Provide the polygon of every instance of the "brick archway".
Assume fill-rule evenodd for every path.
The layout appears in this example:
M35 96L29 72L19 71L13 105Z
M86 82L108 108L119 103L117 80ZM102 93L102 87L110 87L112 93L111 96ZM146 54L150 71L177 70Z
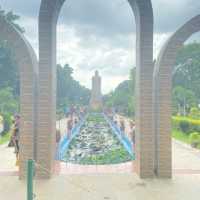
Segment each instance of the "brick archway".
M158 177L165 177L170 178L172 175L171 140L171 99L172 77L172 67L175 63L177 53L180 48L189 37L195 33L200 31L200 14L190 20L186 23L170 37L163 47L161 51L155 66L154 77L154 102L155 122L156 144L156 169Z
M0 17L0 39L6 41L12 52L19 67L20 77L20 113L21 117L20 124L20 166L19 175L22 179L25 175L26 168L25 163L27 159L34 159L34 143L33 143L36 132L35 125L36 127L36 103L37 87L38 65L36 56L31 46L21 33L20 33L7 21L2 17Z
M137 52L136 58L137 62L136 83L136 124L137 128L136 133L136 169L141 178L149 178L154 176L154 146L152 113L153 109L152 104L153 55L153 13L151 0L128 0L129 3L134 13L136 22ZM56 29L58 17L63 4L66 0L42 0L41 2L39 18L39 98L39 113L37 146L38 152L37 161L42 167L48 169L45 171L41 169L38 172L38 176L46 178L50 177L53 169L53 165L55 144L55 133L56 129L55 125L56 117Z

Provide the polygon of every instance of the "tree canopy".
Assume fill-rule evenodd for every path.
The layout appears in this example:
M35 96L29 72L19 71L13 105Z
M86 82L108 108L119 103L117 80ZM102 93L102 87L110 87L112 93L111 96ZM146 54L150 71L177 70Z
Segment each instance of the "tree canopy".
M0 44L0 89L9 87L12 88L12 93L13 91L14 96L19 96L19 74L17 65L15 61L15 55L12 54L11 51L8 46L6 41L2 41L1 39ZM0 15L4 17L7 20L19 31L23 33L25 31L24 30L17 22L20 18L19 16L15 14L11 11L10 12L6 12L0 8Z
M193 91L194 94L198 101L199 103L200 101L200 53L200 43L195 43L197 42L190 44L188 44L182 47L178 53L176 61L176 66L179 66L174 75L173 80L173 87L180 86L184 87L186 89Z
M173 80L172 96L173 108L173 113L176 114L185 115L189 114L191 110L198 107L200 103L200 47L200 43L195 42L193 43L184 45L177 54L176 63L174 67ZM112 92L105 97L106 102L107 106L111 106L123 108L125 114L134 115L134 111L135 87L135 67L130 72L130 79L123 82Z
M90 90L80 85L80 83L73 78L73 69L67 64L63 66L59 65L57 65L57 106L61 108L71 104L78 104L85 105L89 104L90 94Z
M18 67L15 61L15 55L12 54L8 46L6 41L0 41L0 105L2 109L3 107L3 112L15 112L18 106L14 104L19 104L20 86L20 80ZM57 107L62 108L70 104L88 104L90 96L90 90L80 85L78 81L74 80L73 76L73 69L67 64L63 66L58 64L57 67ZM17 23L20 17L12 12L6 12L0 8L0 15L10 22L17 30L23 33L24 29ZM15 99L15 102L11 101L12 98ZM9 107L14 109L9 109L8 103L11 106Z
M13 25L16 29L22 33L26 32L25 31L24 28L19 25L17 21L20 19L20 16L19 16L15 14L11 11L7 12L1 8L1 5L0 8L0 16L2 16Z
M126 80L119 84L117 88L113 91L104 97L106 106L110 107L114 107L120 111L121 112L125 113L125 114L130 116L135 114L134 95L135 97L135 68L132 68L130 71L130 79L128 80Z

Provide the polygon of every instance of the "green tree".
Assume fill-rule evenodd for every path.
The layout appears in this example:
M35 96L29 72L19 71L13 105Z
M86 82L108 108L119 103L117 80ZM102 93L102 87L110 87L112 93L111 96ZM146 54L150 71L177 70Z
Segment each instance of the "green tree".
M200 102L200 54L200 44L195 42L194 43L183 46L178 53L176 61L176 67L179 66L176 70L173 77L173 87L179 86L183 87L188 90L191 90L194 94L197 99L198 102Z
M15 61L14 56L15 55L12 55L11 51L8 47L6 42L4 41L0 41L0 89L7 87L9 87L13 89L13 93L15 96L19 96L19 74L18 67Z
M63 110L64 108L65 107L70 105L71 104L89 105L90 94L90 90L81 85L80 84L78 81L74 80L73 76L73 69L67 64L63 66L59 65L57 65L57 106L58 108Z
M193 91L186 89L180 86L178 86L174 88L172 92L172 97L173 103L174 113L179 113L181 115L187 115L190 111L191 107L195 106L197 104L195 95Z
M191 118L196 119L200 119L200 109L197 107L193 107L190 109L190 113L189 114Z
M12 90L15 97L19 96L19 73L17 65L15 61L15 54L14 56L11 52L11 50L8 46L6 41L2 41L1 39L0 44L0 89L7 87L13 88L13 90ZM0 15L2 16L12 24L16 29L22 33L24 32L24 29L16 22L18 21L20 17L12 12L13 11L8 12L4 11L0 6Z
M15 14L11 11L7 12L1 8L1 5L0 7L0 16L2 16L13 25L16 29L22 33L26 32L25 31L24 28L20 26L17 22L20 18L21 17Z
M105 102L108 107L114 107L124 114L130 116L134 116L135 114L135 104L134 106L135 98L135 68L132 68L130 71L130 79L128 80L126 80L119 84L117 88L104 97Z
M12 88L8 87L6 88L0 89L0 112L3 113L8 113L13 114L17 112L18 110L18 99L17 101L15 97L14 99Z

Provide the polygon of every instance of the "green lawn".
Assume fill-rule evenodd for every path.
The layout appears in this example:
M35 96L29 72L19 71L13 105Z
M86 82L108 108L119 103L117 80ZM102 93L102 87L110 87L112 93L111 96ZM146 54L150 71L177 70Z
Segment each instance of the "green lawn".
M7 134L2 137L0 137L0 145L7 143L10 139L10 133Z
M182 132L177 130L173 130L172 133L172 137L177 140L183 142L187 144L192 144L190 142L189 135L186 134ZM199 144L197 148L200 149L200 145Z
M172 137L177 140L181 141L185 143L190 144L189 135L186 134L182 132L177 130L173 130L172 133Z

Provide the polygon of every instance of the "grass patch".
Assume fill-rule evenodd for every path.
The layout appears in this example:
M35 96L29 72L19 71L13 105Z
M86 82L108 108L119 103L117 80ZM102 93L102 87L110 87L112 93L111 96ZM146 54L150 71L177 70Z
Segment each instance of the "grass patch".
M9 133L5 134L4 136L0 137L0 145L4 144L8 142L9 142L11 134Z
M189 135L186 134L182 132L177 130L173 130L172 133L172 137L176 139L177 140L181 141L185 143L190 144L190 142Z
M87 121L94 122L95 123L99 123L106 122L104 118L101 114L95 113L93 113L89 115L87 119Z
M107 152L103 155L92 155L88 157L83 158L80 162L80 164L95 165L100 165L117 164L127 162L133 160L134 160L134 156L129 155L129 154L121 145L121 148L116 150L111 150Z

